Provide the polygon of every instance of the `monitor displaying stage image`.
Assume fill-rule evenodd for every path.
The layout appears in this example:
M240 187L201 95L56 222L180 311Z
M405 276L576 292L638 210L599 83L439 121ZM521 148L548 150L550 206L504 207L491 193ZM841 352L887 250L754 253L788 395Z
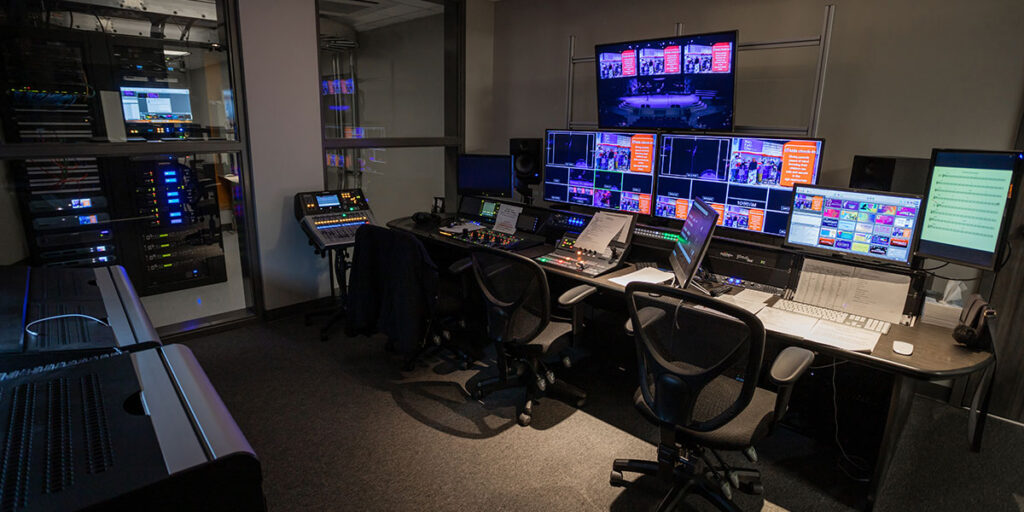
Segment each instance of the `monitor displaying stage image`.
M604 131L547 130L545 140L544 196L546 201L622 211L646 215L651 213L654 176L654 157L657 135L652 133Z
M155 88L148 87L121 87L120 91L124 118L126 123L193 123L192 111L188 89Z
M595 50L597 65L598 120L600 128L651 128L714 131L732 131L733 125L737 31L729 31L640 41L596 45Z
M659 166L654 216L672 219L685 219L691 203L696 198L702 199L719 213L718 226L776 236L785 236L787 227L794 184L813 184L817 182L821 164L824 141L819 139L793 139L752 136L663 134L658 151Z
M922 209L922 197L916 195L803 185L796 185L794 189L791 218L786 240L787 244L811 253L837 257L849 257L857 260L908 265L913 254L919 228L918 218Z
M1024 153L952 150L935 149L932 156L927 199L923 220L918 255L992 271L997 265L1013 209L1013 190L1019 183L1020 172L1024 165Z

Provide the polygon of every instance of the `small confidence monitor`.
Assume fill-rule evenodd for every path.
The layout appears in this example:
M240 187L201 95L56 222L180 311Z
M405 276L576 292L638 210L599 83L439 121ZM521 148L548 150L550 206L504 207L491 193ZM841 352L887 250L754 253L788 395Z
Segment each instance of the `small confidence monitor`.
M794 184L815 184L818 178L824 142L818 139L795 139L749 136L662 134L658 150L659 166L654 216L672 219L685 219L692 199L702 199L720 213L719 226L734 229L783 237L786 232Z
M188 89L155 88L141 87L121 87L120 91L124 118L127 123L189 123L193 122L189 93Z
M508 155L476 155L464 154L458 156L457 167L457 186L459 195L467 195L506 198L512 198L513 182L512 156Z
M730 31L639 41L596 45L597 66L598 121L601 128L653 128L722 131L732 131L733 125L737 31Z
M796 185L794 189L791 218L787 235L787 244L815 254L851 258L856 260L905 265L909 264L913 251L922 203L921 196L914 195L803 185Z
M681 288L685 288L689 285L701 262L708 248L719 214L707 204L697 198L691 204L690 211L684 224L679 238L670 255L669 259L678 284Z
M1024 167L1024 153L947 150L935 149L932 156L926 207L922 223L918 255L993 271L997 264L1013 208L1013 190L1019 183L1020 170Z
M657 135L653 133L645 133L610 131L589 131L547 130L545 142L544 196L546 201L579 205L642 214L651 214L654 173L654 154Z

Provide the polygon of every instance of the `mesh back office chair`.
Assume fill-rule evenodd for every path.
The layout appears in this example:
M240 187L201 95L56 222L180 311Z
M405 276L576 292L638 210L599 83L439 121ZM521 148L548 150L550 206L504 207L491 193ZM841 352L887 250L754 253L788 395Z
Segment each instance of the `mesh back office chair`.
M564 365L572 364L567 355L573 337L573 323L551 319L549 288L544 270L535 262L525 257L499 250L480 250L472 253L471 258L475 277L485 300L488 338L495 344L499 376L479 382L471 394L477 399L499 389L522 386L526 388L525 399L517 408L518 424L525 426L530 423L533 404L549 390L571 400L579 408L587 398L584 392L557 379L545 363L545 359L561 358ZM597 289L582 285L566 292L559 300L560 305L573 308Z
M657 510L671 510L688 493L697 493L721 510L739 510L731 500L732 488L753 494L761 494L760 474L755 469L735 469L725 464L716 450L742 450L751 462L757 461L753 445L769 434L786 410L793 385L812 362L814 354L802 348L790 347L782 351L771 368L771 379L779 388L778 394L757 387L765 345L765 328L756 316L734 305L676 288L644 283L632 283L625 289L631 317L626 329L634 332L638 356L640 384L634 396L634 404L645 417L661 429L657 461L614 460L610 484L617 486L626 485L622 472L658 475L674 484ZM681 306L681 301L705 307L712 312L698 312Z

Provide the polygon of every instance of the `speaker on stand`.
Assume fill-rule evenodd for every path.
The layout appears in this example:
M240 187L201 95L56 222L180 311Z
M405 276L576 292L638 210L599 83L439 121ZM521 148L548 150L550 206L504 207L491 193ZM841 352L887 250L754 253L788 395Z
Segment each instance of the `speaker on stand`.
M525 204L532 204L533 192L531 185L541 184L541 138L512 138L509 143L509 152L513 160L513 167L516 179L516 190L523 196Z

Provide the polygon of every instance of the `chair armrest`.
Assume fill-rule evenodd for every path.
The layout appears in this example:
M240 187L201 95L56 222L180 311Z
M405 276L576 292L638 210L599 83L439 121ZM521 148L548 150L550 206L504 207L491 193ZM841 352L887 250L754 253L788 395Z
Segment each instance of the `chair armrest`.
M793 385L811 364L815 356L813 352L803 348L790 346L781 351L775 360L771 368L770 373L771 378L774 383L780 386Z
M656 307L646 307L639 310L637 313L642 328L645 328L664 317L666 314L663 309ZM627 335L633 336L634 331L632 323L632 319L628 319L625 324L625 328Z
M590 285L583 284L570 289L563 293L558 299L559 306L568 307L574 306L582 301L597 291L597 288Z
M809 367L813 361L815 354L809 350L803 348L790 346L781 351L775 360L770 370L770 378L779 388L776 399L772 425L772 429L782 418L786 412L793 390L793 386L800 377Z
M447 271L452 274L458 274L468 269L472 266L472 262L471 258L467 257L455 262L447 268Z

